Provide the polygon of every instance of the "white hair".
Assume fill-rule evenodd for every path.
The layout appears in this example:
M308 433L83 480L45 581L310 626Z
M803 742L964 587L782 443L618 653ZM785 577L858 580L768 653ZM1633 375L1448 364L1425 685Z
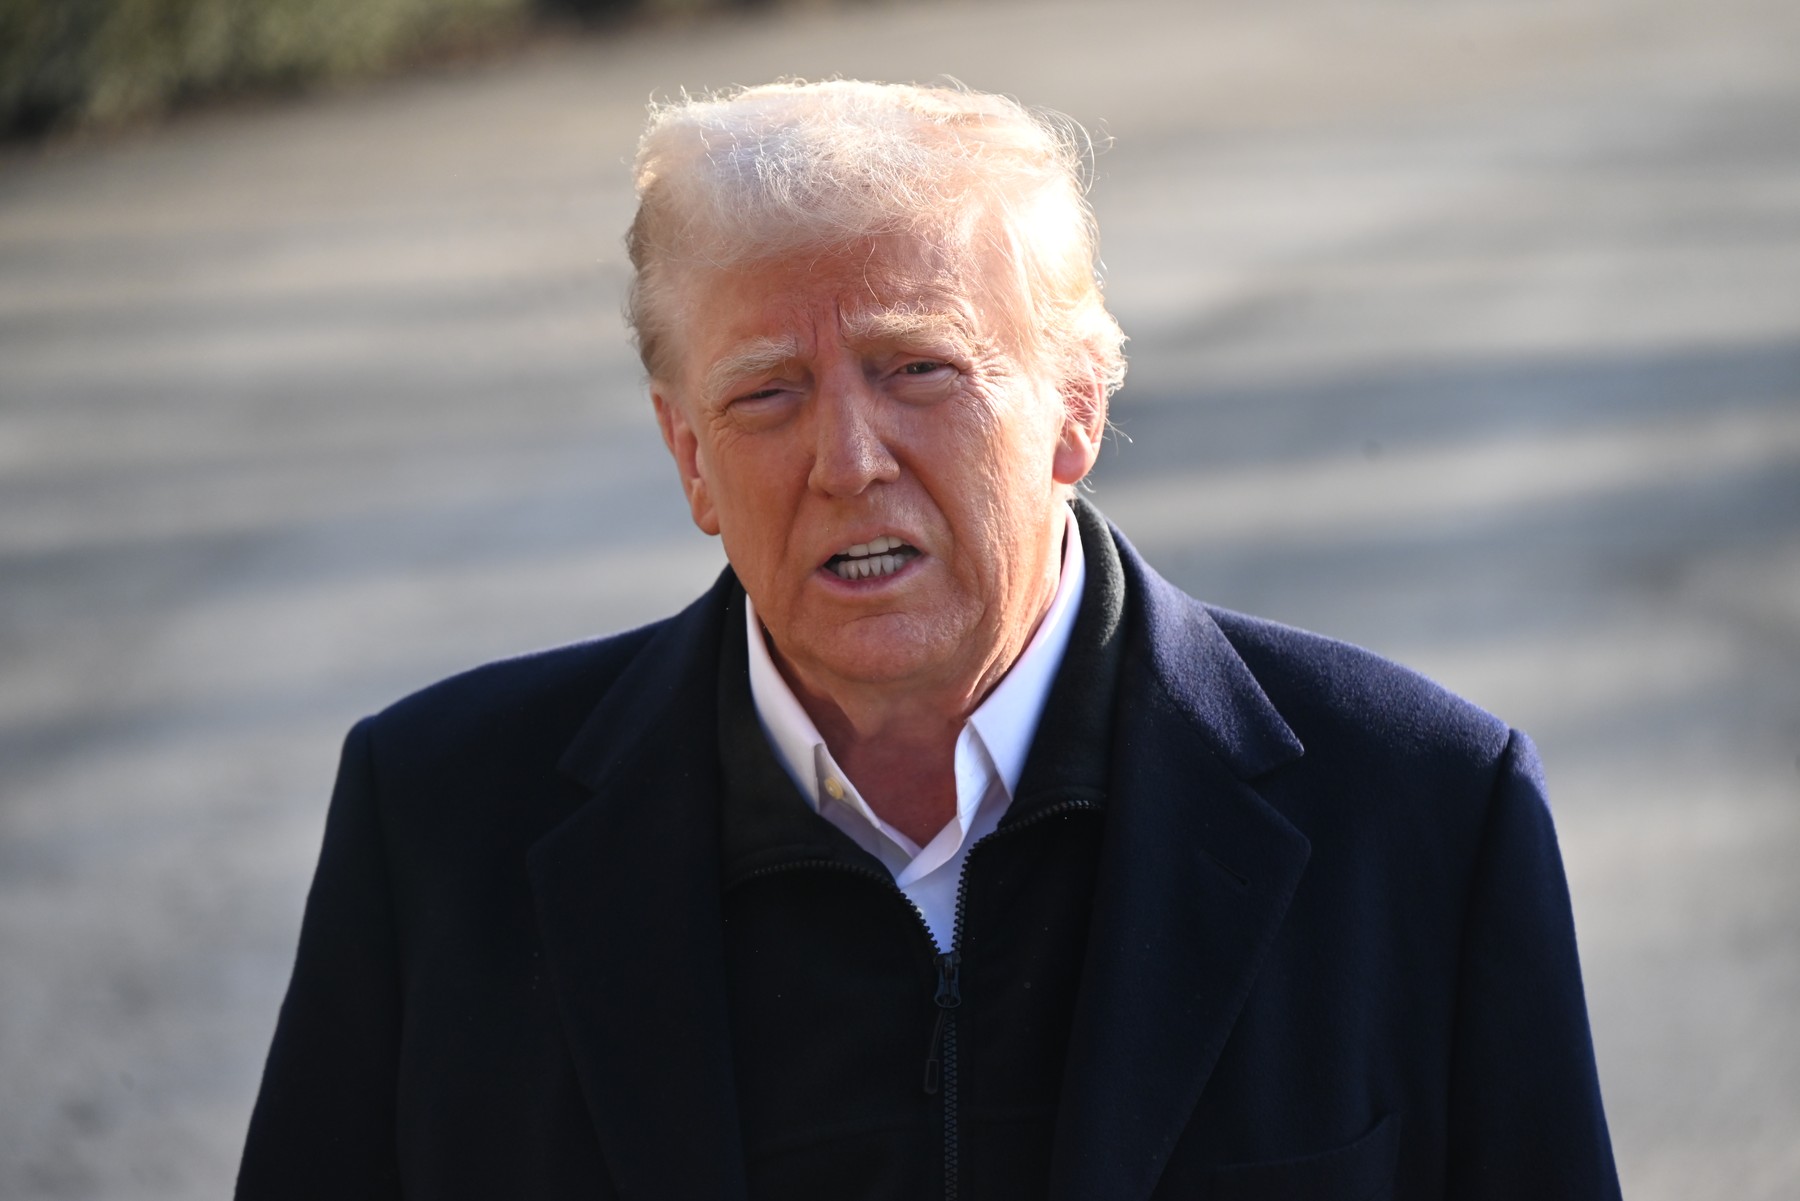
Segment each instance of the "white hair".
M1123 382L1123 333L1104 305L1097 269L1097 230L1085 197L1092 144L1077 124L1056 114L1028 109L1009 98L960 88L878 84L853 80L785 81L653 106L634 166L639 209L626 239L634 271L627 311L645 367L654 376L668 373L679 277L692 269L726 269L801 254L827 252L881 237L911 237L949 256L971 256L980 241L997 251L1016 279L1009 320L1023 350L1052 370L1093 375L1108 395Z

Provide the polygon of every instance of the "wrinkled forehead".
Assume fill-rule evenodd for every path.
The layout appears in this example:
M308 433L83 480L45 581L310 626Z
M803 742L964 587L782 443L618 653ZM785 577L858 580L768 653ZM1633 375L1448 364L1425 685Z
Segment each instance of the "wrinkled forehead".
M936 242L910 236L865 239L846 247L798 252L721 267L686 264L676 274L677 317L671 331L675 363L691 388L702 389L721 356L793 357L806 351L805 341L829 325L835 337L850 344L939 344L968 353L1017 353L1017 292L1008 258L980 241Z

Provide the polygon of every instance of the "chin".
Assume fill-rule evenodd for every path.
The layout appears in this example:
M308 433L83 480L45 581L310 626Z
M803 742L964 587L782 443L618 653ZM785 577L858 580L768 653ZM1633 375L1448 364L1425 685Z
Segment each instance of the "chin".
M834 639L831 645L817 647L816 662L839 679L874 685L901 685L908 681L932 677L950 660L959 640L944 638L940 635L919 637L916 630L869 630L863 635Z
M911 648L897 648L890 646L877 653L833 652L820 657L821 665L834 676L840 679L866 685L898 685L929 671L937 657Z

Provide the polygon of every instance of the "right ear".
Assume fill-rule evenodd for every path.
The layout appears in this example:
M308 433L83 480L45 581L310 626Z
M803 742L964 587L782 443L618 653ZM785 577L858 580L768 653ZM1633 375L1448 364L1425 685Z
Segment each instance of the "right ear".
M653 380L651 384L651 396L663 439L675 462L695 525L707 535L718 536L720 528L708 488L698 439L684 407L670 395L663 385Z

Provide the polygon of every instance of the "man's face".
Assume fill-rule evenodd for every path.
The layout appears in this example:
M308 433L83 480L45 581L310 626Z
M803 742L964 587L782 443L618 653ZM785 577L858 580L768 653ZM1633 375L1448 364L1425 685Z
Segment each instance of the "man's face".
M1102 397L1034 370L999 316L1004 276L985 261L958 269L932 265L925 253L889 245L826 257L693 275L683 289L670 378L652 381L653 399L699 529L722 537L726 554L753 601L789 677L806 693L840 698L867 686L945 696L946 702L972 708L1024 648L1054 589L1063 522L1063 489L1092 467L1104 418Z

